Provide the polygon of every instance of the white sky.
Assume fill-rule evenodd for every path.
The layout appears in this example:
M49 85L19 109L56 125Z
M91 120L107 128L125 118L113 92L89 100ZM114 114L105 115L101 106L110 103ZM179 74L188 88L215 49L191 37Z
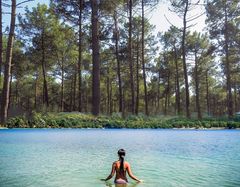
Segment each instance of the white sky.
M150 22L154 25L156 25L156 31L160 31L163 32L167 31L171 24L176 26L180 28L181 26L182 28L182 20L174 13L169 10L170 5L169 1L164 2L160 3L159 4L155 10L149 13L148 11L147 16L148 17L150 18ZM206 19L205 13L204 15L193 21L191 24L196 24L195 26L191 28L191 31L195 31L195 30L199 32L203 31L203 30L205 26L205 17ZM202 6L198 6L198 8L194 10L189 14L193 15L199 15L204 12L204 7Z
M181 27L182 25L182 20L175 14L168 10L169 5L169 1L165 1L160 3L159 4L153 11L147 11L146 9L146 17L148 17L150 21L153 25L156 25L156 29L154 33L163 32L167 31L171 24L176 25L174 26ZM192 28L190 29L193 31L195 30L201 32L205 26L205 15L202 16L193 22L198 24ZM31 8L37 5L37 3L44 4L42 3L49 4L49 0L35 0L32 2L28 2L30 3L23 4L23 7L28 6L30 10ZM10 16L9 14L5 14L4 16L3 14L3 24L5 28L7 24L8 26L10 21ZM204 6L200 6L192 12L192 15L201 14L204 10ZM18 8L16 13L22 13L24 12L24 8ZM3 10L4 12L8 12L10 11L9 7L8 9L4 8ZM166 16L171 23L172 24L169 23L165 17ZM24 1L22 0L18 0L17 3Z

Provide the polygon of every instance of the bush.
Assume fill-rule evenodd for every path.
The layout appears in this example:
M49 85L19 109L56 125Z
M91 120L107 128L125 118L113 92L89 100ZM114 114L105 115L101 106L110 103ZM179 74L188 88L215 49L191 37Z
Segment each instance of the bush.
M11 118L8 120L7 120L6 124L8 128L25 128L29 127L28 120L24 117L26 116L16 116L18 117Z
M234 119L231 121L224 119L209 118L205 118L201 120L194 119L190 119L179 117L164 117L162 116L150 117L143 115L137 116L131 115L124 119L120 117L117 113L113 116L103 116L96 117L90 114L76 113L44 113L46 114L38 113L33 113L30 119L23 116L14 117L9 119L6 124L8 128L24 128L28 127L33 128L132 128L136 129L147 128L197 128L195 129L204 128L218 127L231 129L240 127L240 122Z
M46 126L46 122L44 118L43 114L39 113L35 113L35 111L29 121L29 124L31 128L45 128Z

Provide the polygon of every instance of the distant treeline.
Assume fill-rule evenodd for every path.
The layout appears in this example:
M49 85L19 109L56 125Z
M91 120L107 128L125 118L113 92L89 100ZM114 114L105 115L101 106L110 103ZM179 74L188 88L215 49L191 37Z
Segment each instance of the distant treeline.
M107 116L99 116L97 117L90 114L64 113L47 113L49 114L34 113L31 118L29 118L22 116L11 118L6 122L6 127L11 128L131 128L135 129L148 128L156 129L154 128L192 128L196 129L209 128L224 128L229 129L240 128L240 117L236 117L230 121L227 118L225 119L208 118L200 120L174 117L166 117L162 116L156 117L149 117L144 115L134 116L130 116L125 119L122 118L119 114L115 114L111 117Z

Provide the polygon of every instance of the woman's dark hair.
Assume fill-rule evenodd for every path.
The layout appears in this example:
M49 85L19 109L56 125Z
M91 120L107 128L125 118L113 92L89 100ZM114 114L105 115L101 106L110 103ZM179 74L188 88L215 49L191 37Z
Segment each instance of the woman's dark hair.
M124 149L120 149L119 148L118 153L120 160L120 171L123 172L124 172L124 158L125 154L126 154Z

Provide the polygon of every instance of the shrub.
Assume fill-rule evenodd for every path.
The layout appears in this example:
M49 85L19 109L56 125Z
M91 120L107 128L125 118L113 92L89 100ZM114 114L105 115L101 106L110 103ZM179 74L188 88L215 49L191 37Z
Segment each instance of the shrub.
M39 113L35 113L35 111L29 121L31 127L36 128L45 128L46 126L46 122L43 114Z
M205 118L201 120L193 119L189 119L181 117L171 117L159 116L151 117L143 115L137 116L131 115L124 119L120 117L118 113L113 116L106 116L102 115L98 117L96 117L90 114L76 113L35 113L28 119L23 116L19 116L11 118L7 121L7 127L12 128L24 128L29 127L34 128L49 128L47 127L56 128L135 128L133 129L140 128L189 128L209 128L213 127L230 128L240 128L240 122L234 119L231 121L226 120L225 118L221 119L211 118Z
M8 128L25 128L29 127L28 120L24 117L26 116L16 116L18 117L11 118L8 120L7 120L6 124Z

